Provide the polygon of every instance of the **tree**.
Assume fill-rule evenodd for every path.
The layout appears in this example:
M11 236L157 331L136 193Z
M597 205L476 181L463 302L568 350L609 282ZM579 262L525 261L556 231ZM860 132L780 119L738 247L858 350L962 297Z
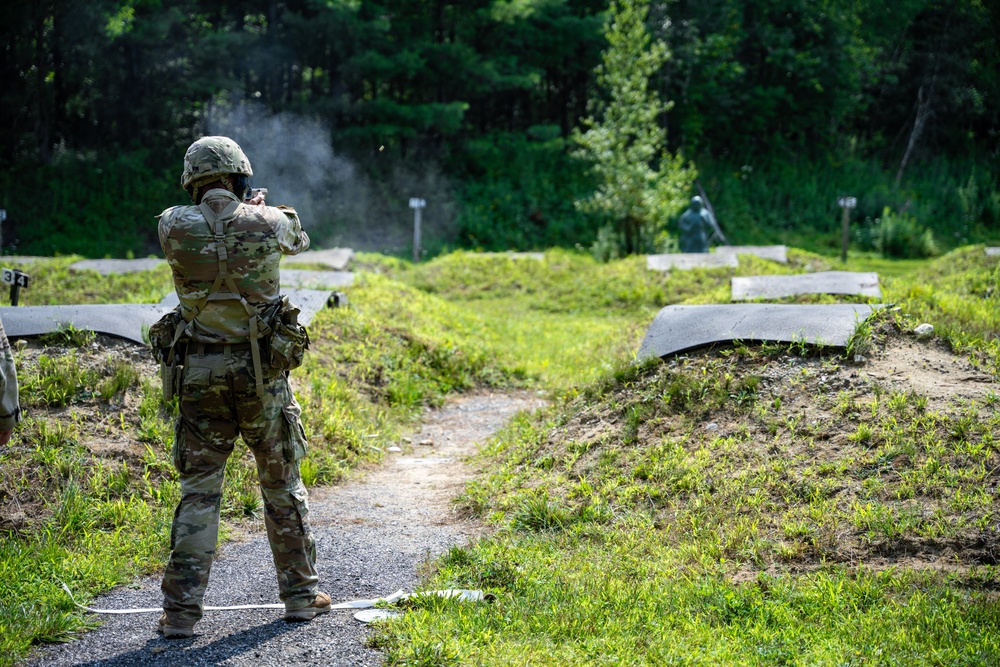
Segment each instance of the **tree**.
M696 174L693 168L686 168L680 155L666 152L666 131L660 124L660 118L669 108L650 85L650 80L670 57L663 41L653 41L645 24L648 11L648 0L613 0L605 29L608 46L596 71L597 84L607 98L595 103L597 113L583 120L586 131L573 133L579 147L576 155L592 163L599 184L591 197L578 203L582 210L598 214L607 219L616 230L624 251L629 254L652 250L665 233L667 221L680 208Z

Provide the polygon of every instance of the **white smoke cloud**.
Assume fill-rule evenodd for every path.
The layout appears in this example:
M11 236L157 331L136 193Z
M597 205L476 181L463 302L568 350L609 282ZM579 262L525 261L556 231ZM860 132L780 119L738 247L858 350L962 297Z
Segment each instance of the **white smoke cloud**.
M446 240L453 223L454 211L449 183L432 165L409 168L401 164L390 170L386 183L372 183L350 159L335 152L328 127L319 120L290 113L271 114L261 103L242 101L231 105L216 105L209 111L204 124L206 134L230 136L243 148L253 167L252 186L268 188L267 204L291 206L297 210L314 246L327 248L337 246L386 252L402 252L412 244L412 213L407 206L410 196L428 199L428 209L424 210L425 240Z

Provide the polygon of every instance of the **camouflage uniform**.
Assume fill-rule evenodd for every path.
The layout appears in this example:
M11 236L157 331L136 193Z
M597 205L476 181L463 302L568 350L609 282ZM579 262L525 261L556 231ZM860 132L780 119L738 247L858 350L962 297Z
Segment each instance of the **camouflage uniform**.
M317 595L316 549L307 521L307 493L298 469L306 444L299 411L285 373L263 365L263 396L256 393L247 313L238 299L225 288L205 302L221 269L216 241L205 215L198 206L180 206L163 211L159 220L160 243L171 268L182 311L190 321L180 389L180 415L175 428L174 463L180 474L181 499L175 513L171 537L171 553L162 584L166 617L173 625L192 626L202 615L203 597L217 543L225 464L240 434L255 457L265 510L265 524L277 572L280 596L287 609L306 608ZM226 225L224 245L228 271L245 299L259 312L279 298L278 262L282 254L297 254L310 244L293 209L245 205L229 190L211 189L202 198L217 215L229 206L236 214Z
M0 431L11 431L20 418L18 386L13 354L1 321L0 323Z

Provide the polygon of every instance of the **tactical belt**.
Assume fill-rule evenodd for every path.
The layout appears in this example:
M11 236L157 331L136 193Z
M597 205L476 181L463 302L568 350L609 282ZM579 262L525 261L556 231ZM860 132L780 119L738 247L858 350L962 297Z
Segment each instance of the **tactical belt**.
M244 343L210 343L188 342L186 353L190 355L194 355L215 354L228 352L236 352L252 350L252 343L248 342Z

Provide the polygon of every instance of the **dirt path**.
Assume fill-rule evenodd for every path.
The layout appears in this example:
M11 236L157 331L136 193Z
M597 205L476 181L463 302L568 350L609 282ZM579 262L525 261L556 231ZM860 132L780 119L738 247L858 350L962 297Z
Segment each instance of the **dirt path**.
M482 393L458 398L427 415L422 430L414 434L404 452L389 455L386 464L345 485L313 491L310 502L312 525L317 539L321 585L335 601L385 596L399 589L413 590L420 565L453 545L464 543L476 530L476 526L460 518L449 505L470 475L461 459L471 453L517 411L541 406L541 401L532 394ZM158 614L101 617L104 625L75 642L36 650L24 664L33 666L88 665L114 666L197 665L340 665L353 667L382 664L381 654L364 646L367 630L347 611L335 611L308 624L286 624L276 609L208 613L196 628L194 639L165 641L152 629ZM221 606L277 602L277 588L266 538L260 530L239 541L225 545L214 565L205 604ZM160 603L159 578L149 578L110 593L92 603L97 608L157 607Z

